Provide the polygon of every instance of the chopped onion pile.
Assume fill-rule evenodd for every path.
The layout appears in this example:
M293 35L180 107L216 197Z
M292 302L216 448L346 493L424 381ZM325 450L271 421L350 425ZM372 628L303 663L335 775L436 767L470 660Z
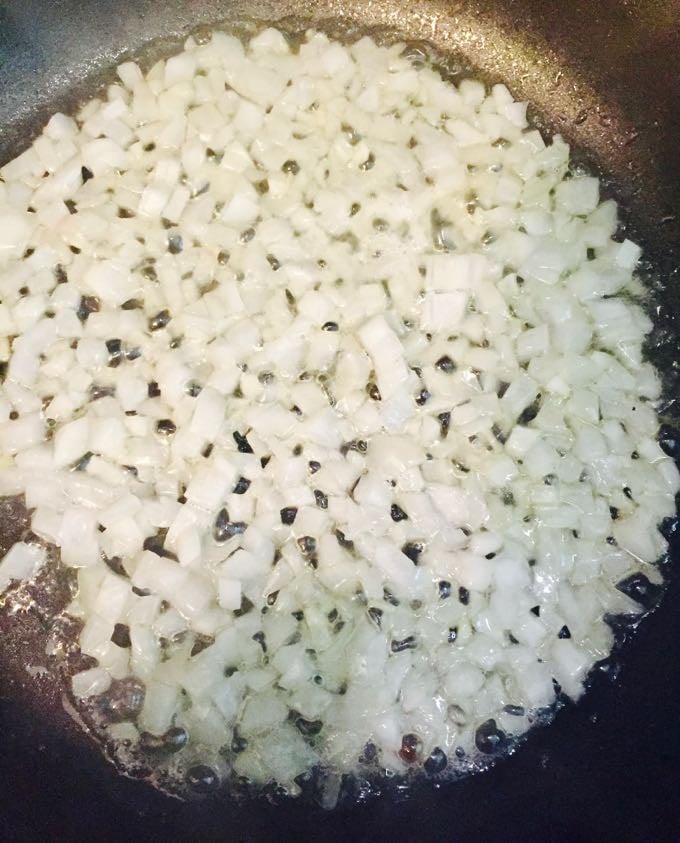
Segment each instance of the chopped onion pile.
M280 32L268 28L246 45L222 32L143 73L130 61L118 67L119 81L72 118L57 113L31 147L0 171L0 359L6 360L0 403L1 495L24 494L34 532L77 572L79 591L68 612L83 621L79 649L97 665L72 676L72 693L108 714L107 735L205 792L231 777L278 783L293 795L312 767L327 771L325 804L333 805L342 773L372 770L448 775L524 733L559 690L576 699L593 664L609 654L614 639L604 615L641 612L640 597L662 582L654 564L667 548L656 524L673 513L679 473L657 444L659 379L640 348L652 325L638 304L637 245L615 241L616 204L600 200L598 180L569 168L569 148L558 135L547 145L503 85L448 84L430 67L414 67L400 45L380 47L366 37L347 47L313 31L295 51ZM0 588L33 575L45 561L45 546L19 542L0 563Z

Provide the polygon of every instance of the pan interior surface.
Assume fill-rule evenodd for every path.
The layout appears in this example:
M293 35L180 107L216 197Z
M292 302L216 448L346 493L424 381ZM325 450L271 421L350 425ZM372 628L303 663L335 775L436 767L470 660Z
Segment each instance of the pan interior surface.
M454 64L492 81L505 80L517 96L529 98L538 108L540 121L551 131L560 131L583 152L585 160L610 178L613 192L625 203L634 237L639 232L665 289L677 262L677 227L673 215L677 202L672 143L663 148L646 123L649 113L661 114L668 139L673 136L673 118L666 116L666 103L638 103L600 80L585 58L582 65L565 64L564 45L572 42L583 21L571 21L563 43L553 36L546 44L540 20L549 14L543 4L513 4L510 14L486 5L420 3L403 10L384 2L366 7L320 3L311 11L296 4L263 4L256 15L266 21L281 21L298 30L308 23L345 38L360 33L432 43L443 54L455 56ZM29 2L21 12L2 6L4 49L9 56L0 71L19 81L11 86L0 77L0 112L1 134L0 160L12 158L55 109L68 109L105 80L113 64L130 54L150 56L172 52L190 30L254 18L246 4L231 7L207 2L193 5L138 3L123 14L119 5L115 12L101 3L55 3L62 16L36 28ZM117 781L111 770L104 768L92 748L75 737L70 716L63 713L59 693L44 677L27 677L24 669L27 639L39 650L43 643L40 618L29 613L2 619L4 641L2 687L10 730L19 752L32 753L31 742L54 742L53 729L67 736L59 746L51 745L45 769L55 771L54 762L74 742L76 758L93 774L92 785L107 790L112 806L94 808L92 816L114 819L121 811L135 817L139 809L165 822L175 809L160 805L155 796L140 795L131 782ZM424 793L401 806L398 788L393 818L429 807L447 817L444 801L460 806L463 791L449 796ZM671 38L667 9L654 16L654 4L638 5L635 10L663 44ZM242 827L260 835L275 815L264 805L261 814L242 806ZM553 747L550 737L550 733L536 736L527 751L542 757L537 766L550 769L550 757L541 754ZM51 719L50 729L35 723L35 735L25 732L16 702L35 711L36 720ZM30 759L17 778L31 792L40 767L39 755ZM639 647L662 633L663 609L651 620ZM284 807L291 821L310 830L310 814L299 807ZM666 313L671 341L674 311L661 292L662 315ZM4 545L17 523L15 511L5 515ZM466 792L481 796L492 784L465 782ZM385 807L365 809L363 822L375 822ZM509 786L510 776L502 770L488 774L496 777L496 787ZM612 38L625 58L629 36L618 34ZM588 720L582 711L564 716L562 733L570 728L568 720ZM618 20L604 8L599 25L604 30ZM607 691L595 688L586 710L596 709L598 694L606 701ZM68 804L61 803L56 815L73 823ZM525 770L531 762L513 759L505 765ZM43 803L59 796L54 783L43 796ZM191 806L181 807L182 822L189 822ZM577 722L574 736L588 732L586 724ZM472 829L476 820L472 813L462 823ZM593 736L584 735L583 746L594 746ZM91 22L96 7L98 24ZM560 740L554 739L558 758Z

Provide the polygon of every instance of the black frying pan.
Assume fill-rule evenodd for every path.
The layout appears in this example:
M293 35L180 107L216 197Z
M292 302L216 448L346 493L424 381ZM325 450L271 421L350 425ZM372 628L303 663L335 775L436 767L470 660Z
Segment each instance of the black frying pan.
M142 783L120 777L64 711L59 688L51 680L26 674L28 661L39 663L46 632L43 615L0 613L0 837L9 840L258 840L273 837L278 840L671 840L680 839L680 662L678 658L680 579L668 563L669 587L661 607L645 620L621 658L593 676L591 692L576 706L568 706L549 728L535 731L523 748L488 772L436 790L425 783L406 794L397 789L376 801L329 813L297 803L182 803L162 796ZM54 110L69 108L93 93L123 56L171 52L194 27L247 19L280 21L299 27L310 22L340 36L361 33L429 42L459 64L492 81L504 80L518 97L532 100L537 118L548 131L561 131L586 162L606 177L610 193L622 203L627 235L641 242L653 266L658 307L654 357L663 370L668 397L677 394L677 324L680 253L680 162L677 146L680 129L680 2L673 0L473 0L370 0L267 0L263 3L187 0L0 0L0 164L20 153ZM16 511L0 503L0 549L8 547L23 530ZM51 598L55 606L66 597L57 588Z

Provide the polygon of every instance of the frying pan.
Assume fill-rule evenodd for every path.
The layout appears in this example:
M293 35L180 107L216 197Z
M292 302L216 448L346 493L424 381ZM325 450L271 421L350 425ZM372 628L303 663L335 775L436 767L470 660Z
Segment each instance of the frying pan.
M680 665L675 646L680 637L680 578L672 571L679 549L674 538L666 571L670 585L661 606L644 621L626 651L593 677L591 690L579 704L565 707L551 727L535 730L522 748L487 772L440 788L423 782L406 792L396 785L379 799L330 812L295 802L181 802L164 797L146 785L119 775L64 710L60 688L48 677L27 672L27 666L44 663L45 619L35 612L0 613L0 825L5 840L264 840L535 840L671 840L680 837ZM128 56L152 57L173 51L193 29L244 20L280 22L299 30L310 23L342 38L367 32L379 38L428 42L439 50L453 76L467 71L491 81L505 81L517 97L532 101L534 118L547 132L561 131L580 160L599 172L622 207L623 231L644 246L657 326L650 352L663 372L671 419L678 385L678 267L680 263L680 162L676 146L680 130L680 0L435 0L267 0L253 4L240 0L0 0L0 164L22 151L55 109L67 110L102 86L115 64ZM25 527L15 506L0 502L0 551L16 540ZM66 598L57 586L49 594L55 605Z

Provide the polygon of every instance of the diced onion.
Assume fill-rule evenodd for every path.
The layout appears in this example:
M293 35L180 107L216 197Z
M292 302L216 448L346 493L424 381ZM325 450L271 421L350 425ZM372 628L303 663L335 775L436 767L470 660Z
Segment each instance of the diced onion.
M632 300L641 288L633 274L642 252L632 241L614 242L616 206L600 199L599 179L569 169L569 149L560 137L544 141L506 87L469 80L448 86L419 52L415 66L401 45L382 48L366 37L347 47L311 30L294 51L283 33L268 28L245 44L220 32L143 72L131 61L118 67L118 83L72 118L55 114L33 146L3 168L0 198L0 353L7 369L0 391L0 494L24 494L36 539L17 542L0 562L0 592L39 574L51 543L77 575L79 591L68 611L82 620L79 649L98 664L72 676L71 694L99 713L118 706L102 733L123 760L152 752L163 782L185 779L202 789L229 773L299 792L299 776L321 765L324 807L335 805L345 775L375 761L392 774L423 767L429 776L477 768L497 743L524 733L539 710L555 703L555 682L574 700L582 694L589 670L613 645L606 614L639 612L640 583L653 595L661 580L653 565L668 547L656 525L674 512L680 473L657 445L659 378L641 351L652 322Z

